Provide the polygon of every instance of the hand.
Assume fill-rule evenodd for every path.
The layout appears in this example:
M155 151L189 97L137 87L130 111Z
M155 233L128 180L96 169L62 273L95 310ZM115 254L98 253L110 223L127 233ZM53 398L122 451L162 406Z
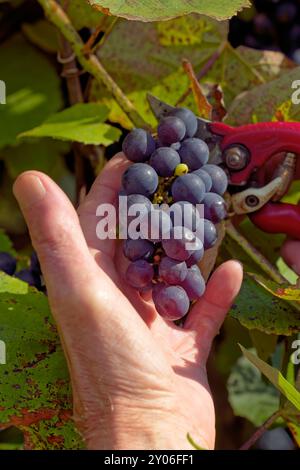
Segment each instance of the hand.
M51 309L55 318L70 370L74 399L74 419L89 449L190 449L187 433L203 448L213 449L215 440L215 419L213 402L207 379L206 364L212 342L240 288L242 277L242 268L238 262L230 261L220 266L211 278L204 296L195 304L182 329L164 320L157 314L152 301L143 299L138 292L126 285L123 276L125 262L119 242L112 240L101 241L96 236L96 207L102 203L115 203L120 185L121 175L130 163L120 153L111 160L98 178L78 211L79 218L67 197L51 179L42 173L32 171L22 174L15 183L14 190L28 225L33 243L39 257L48 292Z

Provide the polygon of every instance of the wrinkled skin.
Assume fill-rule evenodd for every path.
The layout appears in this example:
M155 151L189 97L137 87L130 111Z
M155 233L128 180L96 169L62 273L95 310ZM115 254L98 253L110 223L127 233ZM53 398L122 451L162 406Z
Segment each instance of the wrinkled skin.
M123 276L126 263L121 251L120 243L113 240L100 241L96 236L96 207L103 202L114 203L120 186L121 175L130 163L119 153L108 164L93 186L77 213L66 196L50 178L41 173L32 171L22 174L15 183L14 190L28 225L34 246L38 254L48 290L50 305L56 321L70 370L74 399L74 417L89 449L188 449L187 432L201 447L213 449L215 440L215 423L214 408L206 373L206 364L213 339L218 332L228 310L240 288L242 277L241 263L230 261L219 267L210 280L204 297L197 302L189 314L183 330L163 320L157 313L151 300L143 297L125 284ZM290 249L286 244L285 255L289 257Z

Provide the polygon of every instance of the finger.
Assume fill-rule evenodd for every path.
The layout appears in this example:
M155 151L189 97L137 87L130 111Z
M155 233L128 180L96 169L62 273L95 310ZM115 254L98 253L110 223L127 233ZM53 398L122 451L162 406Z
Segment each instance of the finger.
M187 318L184 329L196 332L196 341L200 356L200 360L205 361L207 360L213 340L218 333L228 311L239 291L241 286L243 275L242 265L236 261L228 261L220 266L211 277L204 295L194 306Z
M96 228L98 221L96 214L97 208L102 204L112 204L112 211L116 206L117 198L121 185L122 176L124 172L130 164L123 153L119 153L110 160L95 181L89 193L84 201L80 206L78 210L79 217L83 232L87 241L88 246L92 249L98 250L113 258L115 251L115 240L109 239L102 240L97 237Z
M50 297L58 297L65 296L67 292L75 292L79 286L86 283L91 274L93 264L96 265L89 251L80 226L77 214L70 201L60 188L47 176L39 172L29 171L19 176L14 185L13 191L19 203L29 229L33 244L38 254Z
M284 244L281 249L281 255L286 263L299 275L300 275L300 241L296 240L288 239Z

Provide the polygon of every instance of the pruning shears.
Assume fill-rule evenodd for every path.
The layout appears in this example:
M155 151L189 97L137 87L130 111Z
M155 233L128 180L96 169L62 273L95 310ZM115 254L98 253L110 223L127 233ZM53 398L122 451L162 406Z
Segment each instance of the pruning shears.
M236 214L248 214L254 224L264 231L271 233L283 233L291 237L300 239L300 205L296 205L280 202L281 198L286 194L293 180L300 179L300 157L300 123L294 122L266 122L233 127L221 122L212 122L198 117L198 129L195 136L205 141L210 149L210 163L221 165L228 175L229 179L229 192L231 196L231 209ZM148 100L153 113L158 120L167 115L175 108L148 94Z

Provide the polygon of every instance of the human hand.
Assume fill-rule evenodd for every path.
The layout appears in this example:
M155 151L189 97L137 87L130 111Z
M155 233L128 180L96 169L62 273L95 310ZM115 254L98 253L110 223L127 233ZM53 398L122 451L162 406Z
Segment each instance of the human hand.
M124 282L125 260L119 242L112 240L100 241L96 235L96 209L100 203L115 203L120 186L121 176L129 163L122 154L118 154L108 164L96 181L77 214L67 197L49 177L36 171L25 172L17 180L13 188L29 228L33 244L37 252L47 287L51 309L56 321L70 371L74 400L74 419L89 449L190 449L187 433L203 448L213 449L215 440L215 419L213 402L207 379L206 364L213 339L218 332L228 310L240 288L242 277L242 268L238 262L230 261L218 268L209 281L205 295L193 306L182 329L162 319L156 312L152 301L146 300Z

